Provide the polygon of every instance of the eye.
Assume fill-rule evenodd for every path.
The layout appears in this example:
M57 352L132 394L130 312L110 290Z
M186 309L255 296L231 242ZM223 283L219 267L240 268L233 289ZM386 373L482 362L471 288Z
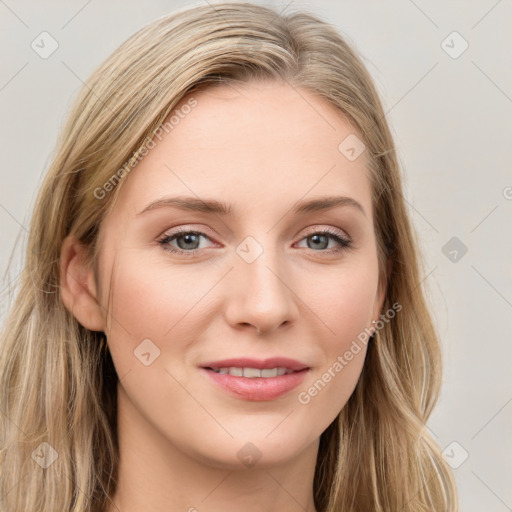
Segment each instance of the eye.
M187 256L194 256L205 246L201 246L201 239L211 240L205 233L184 228L178 228L173 232L165 235L157 241L166 251ZM307 247L315 252L330 253L335 253L346 250L351 248L352 241L339 233L328 229L325 229L313 232L302 239L299 243L306 241ZM334 243L334 247L330 244Z
M307 248L313 249L316 252L337 252L349 249L351 246L351 240L341 235L336 231L332 231L328 229L323 230L311 233L301 240L301 242L306 240ZM329 247L330 242L332 242L339 247ZM325 249L331 249L326 251Z
M195 231L179 228L172 233L164 235L158 242L164 249L172 253L179 253L188 256L195 255L197 251L204 247L201 246L201 237L207 240L211 239L206 235L199 231ZM178 245L176 246L171 244L174 242Z

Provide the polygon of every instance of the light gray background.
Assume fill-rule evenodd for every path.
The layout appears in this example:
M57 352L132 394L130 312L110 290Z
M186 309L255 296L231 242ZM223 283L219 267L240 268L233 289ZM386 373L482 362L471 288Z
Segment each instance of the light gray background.
M265 2L279 11L305 6L332 23L362 52L383 98L405 173L405 194L427 263L424 281L442 340L445 365L442 396L428 426L454 466L464 512L512 511L512 426L511 329L512 290L511 265L512 174L510 169L512 133L512 6L510 0L454 1L399 0L387 1L286 1ZM13 262L2 283L2 288L17 277L30 213L41 176L47 168L63 118L83 81L115 48L142 25L177 8L199 4L183 1L28 1L0 0L0 41L2 52L0 75L1 142L0 219L2 234L0 269L5 270L17 236L21 240L15 248ZM30 46L43 30L49 32L60 47L44 60ZM457 57L465 42L453 33L457 31L470 46ZM8 303L2 296L2 319ZM468 248L462 258L461 243ZM455 245L444 246L455 236Z

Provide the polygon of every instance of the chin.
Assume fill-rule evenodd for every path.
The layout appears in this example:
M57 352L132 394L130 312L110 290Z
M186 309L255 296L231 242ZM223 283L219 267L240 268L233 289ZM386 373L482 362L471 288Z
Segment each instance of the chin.
M298 425L290 426L278 434L272 433L266 437L268 432L246 432L245 435L226 439L214 439L210 436L211 443L202 450L198 451L199 446L195 445L195 458L208 466L223 470L238 471L244 469L267 469L290 462L307 448L317 444L319 437L307 439L301 436L291 434L298 431Z

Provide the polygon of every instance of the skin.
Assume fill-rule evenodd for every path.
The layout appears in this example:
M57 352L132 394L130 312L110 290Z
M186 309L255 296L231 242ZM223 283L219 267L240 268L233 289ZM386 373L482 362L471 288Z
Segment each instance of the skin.
M297 396L321 377L380 313L386 291L379 278L370 189L365 153L351 162L337 149L341 141L356 131L336 109L310 92L274 82L255 82L242 86L217 86L193 94L198 104L125 178L119 198L100 230L99 276L84 264L84 249L70 235L62 247L62 297L66 306L86 328L105 332L119 379L118 389L120 461L119 484L110 509L124 512L205 511L314 511L313 480L319 437L338 414L354 390L364 362L366 346L307 404L300 403ZM202 362L240 356L263 358L280 355L297 359L311 367L302 385L272 401L254 401L232 396L212 384L198 369ZM149 203L166 196L186 196L220 200L232 205L232 215L226 216L161 207L138 215ZM334 195L351 197L360 203L366 214L348 205L296 216L290 212L297 201ZM182 238L167 243L176 249L199 248L195 258L167 251L157 241L179 226L206 234L189 242ZM264 252L250 264L235 251L248 235L255 239ZM145 338L159 348L161 354L147 367L133 353ZM310 235L327 228L353 240L350 250L341 250L336 240L325 239L315 242ZM260 457L251 468L243 464L237 453L251 452L246 443L254 444Z

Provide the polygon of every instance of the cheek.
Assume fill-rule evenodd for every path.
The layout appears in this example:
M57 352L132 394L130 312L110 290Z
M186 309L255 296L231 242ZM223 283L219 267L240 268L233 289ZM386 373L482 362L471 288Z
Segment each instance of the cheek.
M160 258L156 261L152 258L148 258L136 251L124 251L123 255L118 254L111 284L109 329L108 336L111 353L119 375L123 375L130 371L140 371L145 362L153 361L148 368L162 369L169 368L179 376L183 367L177 361L182 362L189 346L198 340L212 316L207 295L214 293L213 288L223 274L213 269L201 271L191 265L167 265L164 259Z
M109 347L116 370L125 392L140 414L159 428L172 430L176 411L188 411L182 420L188 425L201 425L195 416L201 417L202 410L194 411L194 402L180 383L186 376L185 357L189 348L205 330L204 324L208 321L204 297L216 282L207 274L202 274L202 278L198 278L198 272L193 272L192 266L175 267L147 262L139 254L126 251L122 258L116 258L116 266L111 284Z
M325 327L321 329L322 335L313 335L322 354L321 363L302 386L298 393L298 402L312 415L325 418L325 428L333 420L349 399L357 383L363 367L369 338L378 277L376 262L368 258L338 269L334 278L332 271L329 278L315 280L317 285L304 288L303 296L308 297L308 305L317 315L320 323Z
M327 345L325 346L326 352L330 353L334 350L340 350L361 332L366 327L370 327L377 293L378 267L375 260L370 257L364 258L354 258L345 265L341 265L335 269L324 269L312 279L303 280L300 295L307 307L317 315L318 323L322 323L325 328L321 331L326 333L322 338Z

